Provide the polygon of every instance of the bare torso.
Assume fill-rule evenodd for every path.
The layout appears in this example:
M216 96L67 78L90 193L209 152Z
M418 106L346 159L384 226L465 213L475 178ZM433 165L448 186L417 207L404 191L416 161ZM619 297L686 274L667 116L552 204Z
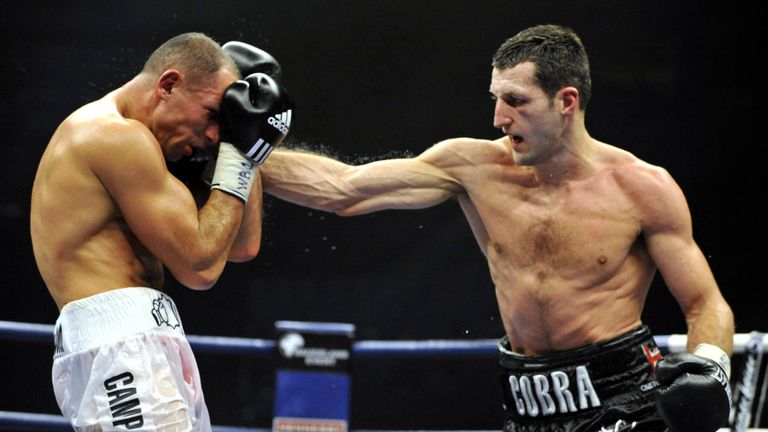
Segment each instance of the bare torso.
M449 170L467 191L459 201L486 256L494 283L502 320L512 348L524 354L536 354L569 349L617 336L639 325L643 304L655 271L642 237L640 216L632 199L626 192L626 182L631 181L632 171L654 169L630 154L602 143L591 170L575 179L551 184L536 177L531 168L515 165L502 140L493 142L468 140L467 144L478 148L473 154L474 163Z
M116 288L135 286L162 287L163 271L161 263L144 248L128 228L116 205L88 164L95 156L94 150L105 136L109 136L111 125L126 121L119 115L112 96L108 94L105 98L85 106L74 113L61 124L50 141L40 163L33 187L30 218L32 243L39 270L59 309L71 301Z

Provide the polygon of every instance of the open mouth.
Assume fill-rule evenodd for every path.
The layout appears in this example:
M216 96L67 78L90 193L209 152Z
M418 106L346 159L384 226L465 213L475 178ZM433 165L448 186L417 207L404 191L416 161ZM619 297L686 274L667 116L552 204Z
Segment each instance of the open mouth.
M194 162L200 162L209 160L214 155L213 148L207 147L202 149L193 149L190 155L190 159Z
M514 143L517 144L521 143L523 141L523 137L518 135L512 135L511 138Z

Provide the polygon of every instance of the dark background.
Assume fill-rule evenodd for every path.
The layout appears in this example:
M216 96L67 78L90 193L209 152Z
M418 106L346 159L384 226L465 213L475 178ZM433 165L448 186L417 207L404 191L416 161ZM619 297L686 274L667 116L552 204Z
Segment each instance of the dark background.
M2 38L2 165L0 171L0 234L3 246L0 320L53 323L58 313L35 267L28 232L29 193L39 157L55 128L72 110L131 79L153 49L173 35L200 30L222 42L236 38L259 46L276 56L298 106L291 141L327 149L347 162L419 153L441 139L460 136L496 138L500 133L492 127L493 105L488 96L491 55L503 40L531 24L556 23L571 26L580 34L590 55L594 86L586 123L594 138L625 148L648 162L667 167L686 193L694 220L694 233L736 315L737 331L768 330L763 310L764 285L755 273L764 260L762 250L752 245L762 241L764 99L761 61L766 57L757 12L738 2L605 1L442 1L438 2L293 0L289 1L235 1L28 2L4 4L0 22ZM229 266L217 286L209 292L191 292L169 279L168 291L177 302L188 334L274 338L274 321L282 319L350 322L357 326L357 339L468 339L501 337L502 329L486 264L455 201L428 210L387 212L347 219L267 199L262 253L254 262ZM462 359L370 359L354 362L352 428L498 428L502 420L494 357ZM273 366L271 359L198 355L207 401L214 424L268 426L271 422ZM51 346L1 341L0 410L58 413L50 383ZM661 280L652 286L644 318L657 334L685 333L685 321Z

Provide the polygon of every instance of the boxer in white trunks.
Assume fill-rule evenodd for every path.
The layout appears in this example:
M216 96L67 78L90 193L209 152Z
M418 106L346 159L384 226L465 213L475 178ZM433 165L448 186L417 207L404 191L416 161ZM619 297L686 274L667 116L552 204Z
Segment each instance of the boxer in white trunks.
M276 128L272 117L293 107L283 87L267 74L252 74L240 80L242 55L236 57L202 33L187 33L168 40L151 55L141 72L124 86L75 111L57 128L41 159L32 192L30 221L33 248L40 273L60 312L55 328L56 347L52 376L57 402L76 430L209 431L211 426L200 383L198 369L173 300L162 292L164 265L179 282L194 290L207 290L217 281L227 261L247 261L258 254L261 232L261 195L257 167L286 134L287 127ZM213 149L219 144L209 197L198 207L192 193L179 179L169 173L166 164L198 151Z

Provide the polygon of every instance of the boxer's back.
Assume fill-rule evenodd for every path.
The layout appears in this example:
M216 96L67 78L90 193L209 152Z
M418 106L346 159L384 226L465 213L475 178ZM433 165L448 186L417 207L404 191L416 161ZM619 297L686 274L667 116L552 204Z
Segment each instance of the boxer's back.
M162 268L159 262L151 256L130 231L111 197L91 168L94 158L104 157L98 150L98 146L110 137L110 123L123 121L108 95L103 99L80 108L62 123L52 137L39 165L32 192L30 222L33 247L39 271L59 308L71 301L111 289L132 286L146 286L159 288L162 283ZM109 161L116 164L120 161Z

